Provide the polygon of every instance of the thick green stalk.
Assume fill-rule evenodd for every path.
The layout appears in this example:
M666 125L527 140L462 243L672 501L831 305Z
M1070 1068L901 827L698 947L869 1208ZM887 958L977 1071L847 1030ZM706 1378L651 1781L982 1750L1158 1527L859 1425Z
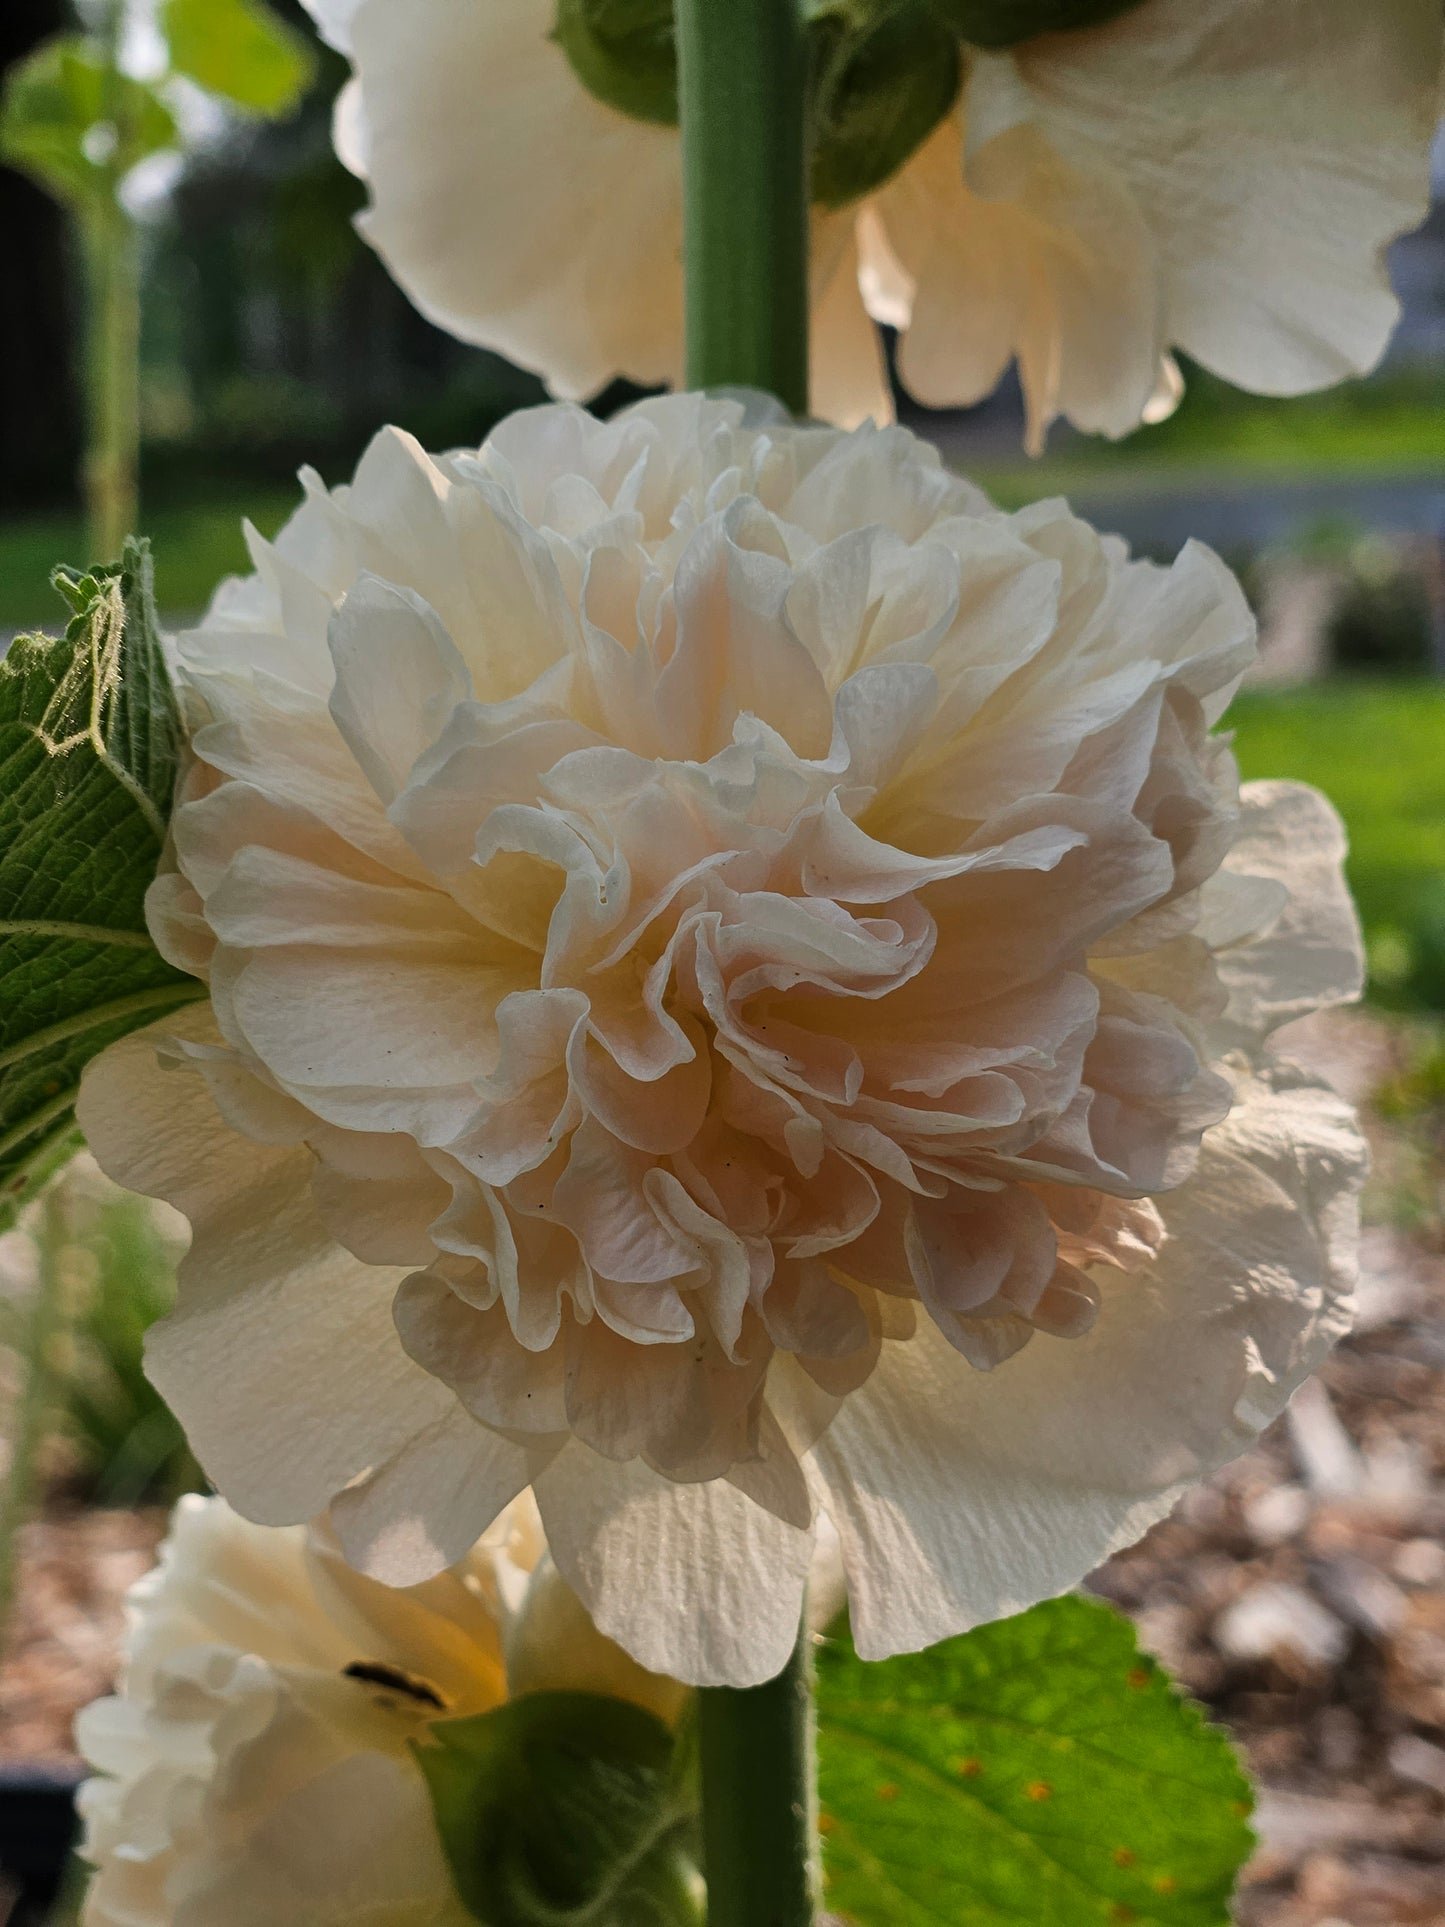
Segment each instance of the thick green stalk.
M88 428L85 475L91 561L116 560L126 537L137 528L140 425L139 365L140 343L140 292L137 233L124 211L117 205L91 210L84 221L87 278Z
M698 1721L709 1927L812 1927L817 1902L816 1787L811 1636L805 1626L792 1659L779 1678L753 1689L705 1688L699 1695Z
M683 144L687 381L691 387L752 386L772 392L797 414L808 408L808 300L807 49L799 0L676 0L679 106Z
M101 39L105 68L105 116L114 132L115 154L107 187L82 214L86 278L88 432L84 474L92 561L105 562L118 558L125 538L137 530L140 429L140 355L141 301L138 233L119 197L129 133L123 123L125 93L121 86L120 53L125 13L124 0L110 0Z
M676 0L678 95L683 148L687 382L694 388L748 386L770 391L796 414L806 414L809 400L808 69L801 0ZM817 1902L811 1646L805 1626L794 1656L778 1679L756 1688L702 1690L698 1716L709 1927L811 1927Z

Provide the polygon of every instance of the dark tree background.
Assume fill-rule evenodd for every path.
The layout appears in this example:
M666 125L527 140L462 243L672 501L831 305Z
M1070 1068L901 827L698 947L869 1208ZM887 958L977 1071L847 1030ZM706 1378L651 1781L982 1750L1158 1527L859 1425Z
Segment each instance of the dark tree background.
M67 240L63 214L45 194L17 173L0 167L0 242L5 254L0 277L0 514L62 500L74 492L79 452L79 422ZM64 0L0 0L0 73L68 21Z

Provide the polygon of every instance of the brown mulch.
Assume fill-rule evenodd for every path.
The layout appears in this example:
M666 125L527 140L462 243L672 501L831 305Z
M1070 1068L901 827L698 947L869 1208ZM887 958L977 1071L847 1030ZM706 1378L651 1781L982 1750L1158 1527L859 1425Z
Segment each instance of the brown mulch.
M1445 1276L1440 1145L1425 1128L1370 1119L1376 1169L1368 1201L1360 1325L1257 1448L1187 1499L1172 1518L1094 1577L1092 1587L1136 1617L1145 1642L1235 1735L1259 1784L1260 1851L1246 1874L1236 1913L1240 1927L1445 1927ZM73 1711L112 1686L125 1587L148 1566L164 1522L158 1514L69 1512L30 1527L18 1613L0 1675L0 1761L69 1762ZM1397 1029L1361 1012L1298 1026L1290 1047L1361 1103L1404 1068L1410 1046Z
M1445 1927L1445 1260L1440 1233L1438 1146L1367 1113L1374 1154L1357 1328L1254 1451L1187 1498L1172 1518L1094 1577L1093 1586L1136 1618L1145 1642L1233 1733L1258 1783L1260 1850L1245 1877L1236 1914L1241 1927ZM1400 1036L1362 1013L1297 1027L1291 1051L1334 1079L1358 1103L1403 1068Z
M71 1728L78 1708L113 1689L124 1626L124 1594L150 1567L165 1526L164 1512L72 1511L32 1523L24 1533L21 1580L0 1677L0 1763L27 1762L63 1768L76 1764Z

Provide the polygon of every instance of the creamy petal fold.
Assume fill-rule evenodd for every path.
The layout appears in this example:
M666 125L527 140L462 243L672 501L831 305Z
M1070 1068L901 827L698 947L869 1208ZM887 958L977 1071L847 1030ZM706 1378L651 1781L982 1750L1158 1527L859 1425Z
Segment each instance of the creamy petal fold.
M1366 1153L1351 1113L1326 1087L1283 1069L1246 1084L1230 1120L1207 1137L1196 1177L1162 1201L1166 1239L1155 1263L1125 1281L1098 1274L1104 1303L1091 1334L1065 1344L1039 1339L995 1374L980 1377L929 1328L906 1344L887 1345L874 1377L844 1407L814 1452L815 1492L840 1532L858 1650L871 1659L913 1650L1063 1591L1169 1511L1184 1489L1248 1446L1348 1326L1355 1267L1354 1228Z
M618 1466L573 1443L535 1481L536 1496L556 1563L601 1629L646 1668L697 1684L747 1686L772 1678L782 1669L796 1641L813 1544L813 1533L786 1524L722 1481L678 1487L636 1462Z
M1221 870L1203 891L1200 934L1215 944L1219 971L1230 1002L1212 1030L1219 1046L1252 1045L1283 1024L1310 1011L1356 1000L1363 990L1363 947L1358 915L1344 878L1345 830L1336 810L1319 792L1301 784L1275 781L1247 784L1241 792L1241 829ZM1239 886L1260 881L1274 886L1284 899L1280 908L1265 900L1253 916Z

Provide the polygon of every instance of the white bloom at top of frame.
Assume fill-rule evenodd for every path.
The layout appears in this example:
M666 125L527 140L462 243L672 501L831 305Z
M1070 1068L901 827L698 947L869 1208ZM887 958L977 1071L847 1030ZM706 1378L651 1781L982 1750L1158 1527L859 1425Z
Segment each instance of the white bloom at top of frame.
M1439 107L1442 25L1437 0L1146 0L1108 24L1034 37L1002 53L964 49L954 103L899 168L857 200L814 208L814 412L847 424L890 411L872 316L902 329L900 377L917 399L938 407L980 400L1017 357L1035 446L1058 414L1089 431L1119 437L1166 408L1179 389L1172 348L1250 391L1289 396L1333 384L1375 365L1398 317L1382 251L1429 210L1429 147ZM562 397L585 398L615 376L676 385L681 366L680 165L676 128L632 119L587 92L555 37L553 0L307 0L322 29L356 66L336 113L339 151L372 189L362 228L419 308L442 327L538 371Z
M151 1335L150 1368L218 1487L247 1514L278 1524L330 1510L347 1553L374 1574L409 1582L462 1556L508 1499L533 1484L556 1561L604 1630L652 1669L697 1682L769 1677L790 1650L819 1518L837 1528L863 1652L922 1644L1070 1585L1266 1424L1346 1322L1360 1144L1347 1110L1262 1050L1277 1023L1358 991L1361 957L1336 818L1313 791L1239 784L1227 737L1210 734L1254 650L1252 617L1230 572L1193 544L1170 570L1134 561L1055 502L1002 516L906 431L800 429L740 400L680 395L602 422L565 405L515 415L480 450L436 458L389 430L336 492L308 477L306 505L180 647L179 677L195 734L149 921L166 956L209 982L210 1003L117 1045L90 1068L79 1112L97 1157L121 1183L171 1199L195 1226L175 1314Z

